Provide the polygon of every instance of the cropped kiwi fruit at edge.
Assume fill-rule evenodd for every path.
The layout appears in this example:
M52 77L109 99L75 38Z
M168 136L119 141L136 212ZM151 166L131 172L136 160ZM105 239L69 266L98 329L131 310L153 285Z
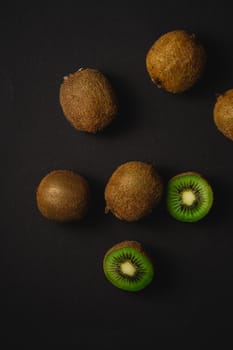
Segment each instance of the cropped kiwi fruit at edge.
M150 284L154 276L154 268L151 260L148 256L144 251L141 244L136 241L124 241L115 245L107 251L104 257L103 265L104 273L106 277L115 287L128 291L135 292L143 289Z
M223 94L219 96L216 102L214 109L214 121L219 131L226 137L233 141L233 89L229 89L231 90L228 90Z

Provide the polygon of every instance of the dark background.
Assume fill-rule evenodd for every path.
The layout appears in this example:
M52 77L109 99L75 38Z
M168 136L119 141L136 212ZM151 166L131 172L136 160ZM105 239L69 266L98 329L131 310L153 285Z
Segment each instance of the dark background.
M1 200L0 243L1 257L0 278L2 295L0 312L4 325L1 329L1 343L14 344L71 344L82 345L81 349L87 349L101 344L101 349L148 348L150 344L156 349L169 349L173 346L189 349L210 349L214 344L223 349L232 349L233 275L233 230L232 217L233 179L232 142L218 132L213 122L212 113L217 94L233 87L233 40L232 7L229 1L196 2L155 0L136 2L84 1L66 2L43 6L39 4L2 5L0 17L1 52L0 56L1 174ZM136 223L121 222L111 215L105 215L103 194L105 185L110 175L117 166L129 160L139 160L153 162L166 183L171 176L186 170L202 172L212 185L215 195L214 207L206 218L195 224L176 222L166 211L164 203L147 219ZM63 77L81 67L91 67L99 69L108 76L119 98L120 111L118 120L104 132L94 135L79 132L72 128L63 116L58 99L59 87ZM181 95L172 95L158 89L151 83L145 68L145 56L152 43L162 34L172 29L186 29L195 33L207 49L208 62L204 76L192 90ZM71 169L85 176L90 182L93 194L93 206L87 218L80 223L59 224L45 220L36 209L35 190L42 177L54 169ZM102 261L105 251L114 244L126 239L140 240L157 261L157 275L151 286L135 295L114 288L105 278L102 271Z

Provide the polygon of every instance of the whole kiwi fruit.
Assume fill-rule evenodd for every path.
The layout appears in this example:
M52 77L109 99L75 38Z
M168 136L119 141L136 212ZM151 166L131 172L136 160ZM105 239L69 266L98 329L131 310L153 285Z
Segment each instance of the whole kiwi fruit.
M137 221L150 214L152 210L159 202L161 198L163 190L163 185L159 175L151 164L138 161L132 161L123 164L116 169L110 178L106 186L105 191L106 208L105 211L106 213L110 211L119 219L129 221Z
M37 205L39 210L44 217L51 220L62 222L78 220L82 219L87 213L90 203L90 191L89 186L85 178L69 170L55 170L46 175L41 181L37 189L36 194Z
M158 38L151 47L148 52L146 58L146 67L152 82L160 88L162 88L171 93L180 93L189 89L198 81L202 74L206 60L206 54L203 46L198 43L194 34L192 34L184 30L176 30L167 33Z
M105 253L103 264L104 273L107 279L116 287L126 291L135 292L143 289L150 284L154 276L154 267L152 262L148 255L145 252L140 242L134 241L124 241L116 244Z
M216 102L214 109L214 121L219 131L228 138L232 140L233 142L233 89L228 89L224 94L219 96Z
M60 87L60 102L64 115L74 128L83 131L94 133L103 129L111 123L116 116L118 110L116 96L110 83L106 77L99 71L95 69L88 68L84 69L82 68L77 71L65 77Z

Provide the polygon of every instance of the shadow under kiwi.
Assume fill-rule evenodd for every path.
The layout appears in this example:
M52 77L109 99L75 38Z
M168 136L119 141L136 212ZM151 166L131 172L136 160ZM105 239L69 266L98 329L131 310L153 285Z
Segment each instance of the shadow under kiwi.
M105 207L105 202L103 194L104 192L104 184L100 181L95 178L88 176L88 181L90 188L91 197L89 210L84 218L78 221L74 221L66 223L62 223L61 225L63 225L68 229L66 230L83 229L91 232L95 231L96 227L100 227L101 223L103 223L105 218L103 217L106 215L104 211Z
M170 217L170 216L167 210L166 199L166 194L167 184L170 178L174 176L176 172L169 168L158 168L158 172L161 178L163 185L163 191L162 196L160 201L155 207L149 215L142 219L137 222L138 226L145 227L149 229L159 228L161 224L163 227L164 225ZM157 165L155 168L157 169Z
M101 133L102 137L111 138L115 136L119 136L119 134L126 133L130 129L137 127L137 122L139 119L141 114L140 109L141 111L140 99L138 95L137 91L134 86L133 86L123 78L122 79L118 76L112 75L106 75L110 82L115 92L117 100L118 106L118 113L115 120L105 129Z
M198 82L189 90L184 93L191 97L207 95L205 96L219 94L226 89L227 89L232 82L231 76L233 75L228 73L232 71L232 57L228 57L226 53L228 49L226 43L220 40L220 38L216 39L206 37L202 35L200 40L206 51L207 58L206 63L203 74Z
M207 229L213 226L215 228L219 226L220 228L223 224L224 226L224 221L231 218L232 214L232 199L233 193L231 190L232 186L229 180L229 184L225 181L221 181L217 178L213 178L209 177L208 180L213 190L214 196L214 200L213 205L206 217L204 218L206 227Z
M9 73L8 72L1 69L0 72L0 97L1 107L1 111L8 111L12 109L14 97L15 97L15 92L14 85Z
M144 244L143 246L153 264L155 270L154 273L154 277L152 281L149 286L144 289L140 291L140 295L147 298L153 298L159 295L165 295L171 294L176 287L178 280L174 262L172 256L158 248L155 249L154 247Z

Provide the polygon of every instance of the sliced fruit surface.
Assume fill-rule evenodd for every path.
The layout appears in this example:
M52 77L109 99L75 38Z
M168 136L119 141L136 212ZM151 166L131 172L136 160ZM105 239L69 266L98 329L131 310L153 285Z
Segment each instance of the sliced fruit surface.
M133 243L133 246L130 242L122 245L123 246L116 245L116 249L114 247L107 252L104 258L104 272L108 280L115 286L121 289L128 291L138 291L144 288L152 281L154 274L154 269L152 264L149 258L145 255L143 251L139 249Z
M212 206L213 202L213 191L211 187L207 181L199 174L194 172L186 172L178 175L174 177L169 181L167 189L167 207L170 214L176 219L180 221L189 222L193 222L198 221L207 215Z

